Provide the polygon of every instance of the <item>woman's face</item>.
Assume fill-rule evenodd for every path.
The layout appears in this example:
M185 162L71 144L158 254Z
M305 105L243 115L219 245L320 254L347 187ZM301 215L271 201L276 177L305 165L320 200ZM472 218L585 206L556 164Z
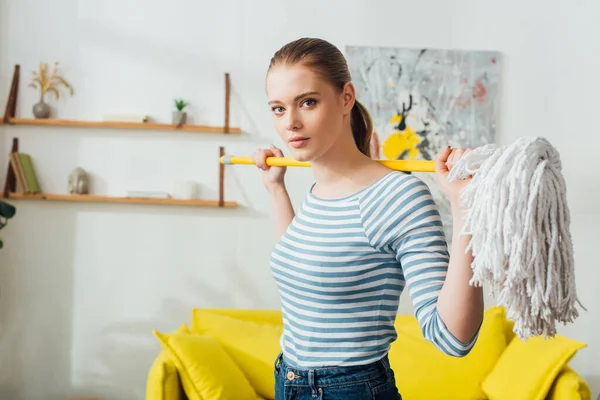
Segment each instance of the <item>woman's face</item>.
M347 85L341 93L328 83L322 79L310 69L302 66L276 66L269 71L267 78L266 88L275 128L295 159L301 161L309 161L317 159L329 150L341 137L344 133L344 116L349 117L353 103L353 89Z

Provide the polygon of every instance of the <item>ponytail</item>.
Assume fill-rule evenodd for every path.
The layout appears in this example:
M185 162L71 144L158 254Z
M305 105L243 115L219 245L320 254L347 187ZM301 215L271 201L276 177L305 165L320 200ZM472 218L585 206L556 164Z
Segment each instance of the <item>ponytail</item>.
M371 158L371 147L370 145L373 128L373 123L369 111L357 100L356 100L351 112L351 124L352 132L356 145L361 152Z

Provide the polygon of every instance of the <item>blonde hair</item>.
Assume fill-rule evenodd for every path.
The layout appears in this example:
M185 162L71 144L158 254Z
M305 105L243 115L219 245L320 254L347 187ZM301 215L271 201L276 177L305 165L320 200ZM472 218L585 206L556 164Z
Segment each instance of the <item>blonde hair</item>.
M346 59L338 48L323 39L313 38L302 38L286 44L273 54L268 70L278 65L293 65L300 64L312 69L323 79L341 92L347 82L351 82L351 78ZM351 125L353 137L357 147L364 154L370 157L370 144L373 128L373 123L369 111L356 99L351 114Z

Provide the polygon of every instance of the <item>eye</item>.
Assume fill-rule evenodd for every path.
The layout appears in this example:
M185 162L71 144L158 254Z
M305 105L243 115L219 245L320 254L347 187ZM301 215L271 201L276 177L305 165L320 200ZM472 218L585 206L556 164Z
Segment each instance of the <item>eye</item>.
M283 112L283 108L280 106L275 106L270 109L275 113L278 114Z
M316 104L316 100L311 98L306 98L308 99L304 100L303 104L307 105L309 107L314 106Z

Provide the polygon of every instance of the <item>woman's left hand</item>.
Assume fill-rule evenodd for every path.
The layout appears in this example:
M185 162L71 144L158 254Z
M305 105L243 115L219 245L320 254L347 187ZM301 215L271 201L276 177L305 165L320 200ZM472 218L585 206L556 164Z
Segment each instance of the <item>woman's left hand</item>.
M453 182L448 182L448 175L453 166L453 163L457 161L471 150L470 148L452 148L449 146L441 151L436 158L436 178L453 207L459 206L460 202L460 191L471 181L472 177L462 180L457 180Z

